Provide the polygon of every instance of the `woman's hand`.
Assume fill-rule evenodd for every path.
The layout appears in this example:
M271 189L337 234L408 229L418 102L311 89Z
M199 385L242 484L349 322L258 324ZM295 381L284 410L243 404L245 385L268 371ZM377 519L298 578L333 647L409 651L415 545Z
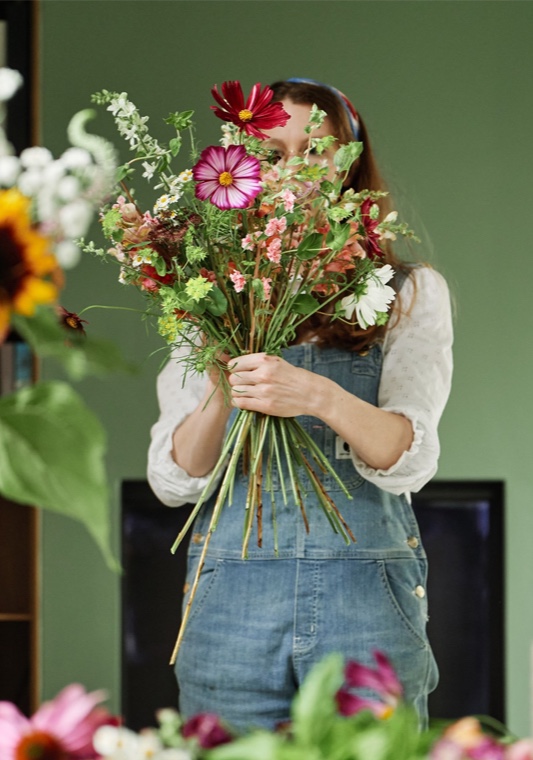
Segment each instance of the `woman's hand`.
M268 355L264 353L255 353L242 356L229 362L228 366L233 405L239 408L280 417L292 417L304 414L316 414L316 410L319 406L318 400L324 392L323 387L324 378L301 368L294 367L280 357Z
M371 467L378 469L389 469L411 445L413 437L412 423L402 415L380 409L350 393L330 379L301 368L296 368L280 358L260 353L242 356L229 362L228 366L233 405L241 409L282 417L291 417L304 414L317 417L328 425Z

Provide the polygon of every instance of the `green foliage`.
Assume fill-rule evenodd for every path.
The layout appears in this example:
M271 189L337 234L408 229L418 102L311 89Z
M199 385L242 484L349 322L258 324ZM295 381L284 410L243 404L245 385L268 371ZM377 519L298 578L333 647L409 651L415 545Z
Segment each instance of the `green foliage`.
M319 303L312 295L303 293L296 296L291 303L293 311L298 314L305 315L310 315L316 312L320 307Z
M58 381L39 384L0 398L0 493L13 501L49 509L80 521L92 535L110 568L116 570L119 566L110 546L108 502L109 498L104 465L105 433L100 423L81 398L68 384Z
M351 142L344 145L341 145L334 155L334 162L335 166L339 172L348 172L353 163L361 154L363 150L363 142Z
M41 358L52 358L60 362L71 379L80 380L91 375L102 376L118 371L135 372L136 368L133 364L124 359L120 351L113 343L82 334L62 327L53 311L42 307L33 318L18 316L13 318L14 327Z
M102 228L105 236L118 242L122 239L124 232L119 226L122 219L120 212L118 209L111 208L105 212L102 218Z
M316 257L318 252L320 251L323 245L323 234L315 232L306 236L299 245L297 250L296 255L300 260L310 260Z
M186 110L188 111L170 113L169 116L164 119L164 122L171 125L175 127L178 132L184 130L188 128L192 125L192 118L194 114L194 110Z

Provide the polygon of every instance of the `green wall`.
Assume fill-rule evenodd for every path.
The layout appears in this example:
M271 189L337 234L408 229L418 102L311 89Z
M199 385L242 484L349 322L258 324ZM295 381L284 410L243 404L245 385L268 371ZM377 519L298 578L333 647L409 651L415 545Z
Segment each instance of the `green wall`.
M507 684L510 727L520 734L530 732L529 647L533 638L532 565L533 512L532 375L530 284L533 273L530 227L533 105L531 94L533 7L532 2L322 1L259 2L152 0L43 0L40 13L42 138L56 152L66 147L65 126L72 113L88 105L91 93L101 88L128 92L164 138L162 119L171 110L194 108L202 124L199 137L204 145L218 138L218 125L209 112L211 85L238 78L245 86L300 74L333 83L351 97L367 121L379 161L395 195L397 206L426 239L421 254L446 274L457 303L454 390L442 422L442 455L439 479L500 479L506 482L506 538ZM46 514L42 534L43 625L43 694L48 697L74 678L91 687L106 687L117 707L119 688L119 578L111 576L81 528L65 519ZM89 315L91 332L110 336L141 364L138 376L86 382L80 388L109 431L109 474L114 487L114 511L118 516L118 490L121 479L143 477L150 426L156 416L154 382L160 358L149 355L159 344L136 316L123 312L92 311ZM125 292L116 281L116 269L87 259L69 274L63 305L74 312L91 303L139 305L138 294ZM108 115L100 113L93 130L114 136ZM174 589L168 589L170 611Z

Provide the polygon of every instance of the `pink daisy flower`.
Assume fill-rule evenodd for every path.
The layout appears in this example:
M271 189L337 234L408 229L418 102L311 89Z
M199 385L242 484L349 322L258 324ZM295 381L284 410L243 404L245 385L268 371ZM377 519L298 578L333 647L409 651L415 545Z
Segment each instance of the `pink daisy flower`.
M279 263L281 259L281 240L275 236L267 246L267 257L271 262L275 263Z
M271 103L274 94L271 88L266 85L261 93L261 83L255 83L245 103L241 84L237 81L227 81L222 84L222 97L218 92L216 84L211 91L213 96L221 107L211 106L217 117L235 124L243 131L260 139L267 137L260 129L271 129L278 126L284 126L290 118L280 102Z
M282 234L286 229L287 225L287 221L285 217L271 219L266 226L265 231L266 236L270 236L278 234Z
M27 718L10 702L0 702L0 758L7 760L33 760L33 758L43 758L47 760L86 760L97 757L93 744L93 735L100 726L115 722L107 710L96 705L106 697L102 691L88 693L79 684L72 684L64 689L51 701L44 703L31 718Z
M194 179L196 181L195 196L201 200L209 200L214 205L223 210L241 208L249 206L262 189L260 178L260 164L257 158L250 156L242 145L232 145L227 148L216 146L211 146L203 150L199 160L192 170Z

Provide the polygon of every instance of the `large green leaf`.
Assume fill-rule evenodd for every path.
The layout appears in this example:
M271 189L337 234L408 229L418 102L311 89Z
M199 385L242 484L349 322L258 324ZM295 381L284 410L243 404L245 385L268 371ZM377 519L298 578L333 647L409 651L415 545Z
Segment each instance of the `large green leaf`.
M337 709L334 696L343 683L343 675L344 661L342 655L338 653L332 653L315 665L308 675L294 699L292 705L293 732L296 740L307 745L320 745L330 732L332 724L337 713Z
M55 511L80 521L87 528L99 547L109 567L115 570L119 567L110 545L109 495L104 460L106 448L106 437L103 427L78 394L66 383L58 381L40 383L0 398L0 492L7 498L17 502Z

